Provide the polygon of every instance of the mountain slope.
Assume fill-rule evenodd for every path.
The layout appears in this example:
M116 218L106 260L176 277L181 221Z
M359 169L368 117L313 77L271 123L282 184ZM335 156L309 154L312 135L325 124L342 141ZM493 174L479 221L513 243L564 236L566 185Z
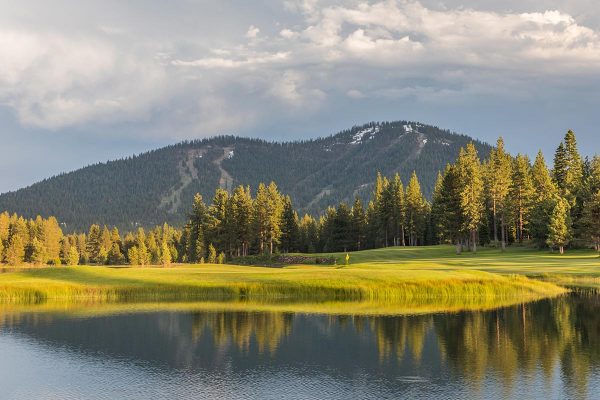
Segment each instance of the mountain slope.
M296 207L302 211L318 213L330 205L344 200L350 202L356 196L367 197L371 190L378 170L388 177L399 171L405 184L413 170L417 171L426 196L431 193L438 172L455 159L460 148L470 142L471 138L434 127L413 122L399 121L358 126L328 137L305 141L279 143L260 140L228 136L181 143L125 159L88 166L79 170L50 178L23 189L0 195L0 209L32 217L39 215L54 215L66 224L66 231L86 229L91 223L114 225L126 230L141 226L148 226L168 222L174 224L183 224L194 194L200 192L208 202L217 187L231 188L239 184L250 185L254 190L259 182L275 181L283 192L291 195ZM487 156L491 148L486 144L475 141L481 156Z

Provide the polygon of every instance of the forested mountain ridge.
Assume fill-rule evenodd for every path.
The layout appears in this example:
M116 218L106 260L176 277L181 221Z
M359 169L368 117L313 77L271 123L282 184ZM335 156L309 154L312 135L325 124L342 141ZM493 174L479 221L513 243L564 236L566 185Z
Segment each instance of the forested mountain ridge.
M112 225L128 230L137 226L151 226L167 222L178 226L184 222L195 193L200 193L209 200L218 186L230 189L240 184L249 185L254 191L259 182L276 181L282 192L290 194L295 205L301 212L320 213L328 206L343 201L351 203L355 196L366 198L371 194L377 171L389 177L398 172L406 184L413 170L417 171L425 195L429 196L433 190L438 172L443 170L446 164L454 161L460 149L473 139L431 126L409 121L371 123L349 129L328 137L295 142L270 142L262 140L227 136L184 142L120 160L97 164L47 179L26 188L0 195L0 209L29 217L54 215L65 224L66 231L81 230L93 223ZM475 141L480 157L487 157L491 148L488 144Z

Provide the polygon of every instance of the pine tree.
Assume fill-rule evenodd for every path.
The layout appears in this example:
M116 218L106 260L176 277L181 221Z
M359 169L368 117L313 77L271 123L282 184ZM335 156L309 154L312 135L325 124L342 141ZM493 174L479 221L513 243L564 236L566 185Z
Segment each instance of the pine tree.
M151 256L148 251L146 244L146 236L145 232L143 228L138 228L137 237L136 237L137 257L138 265L144 266L150 264L151 260Z
M431 235L435 244L440 244L443 242L444 236L443 232L444 228L443 224L444 212L443 192L444 188L444 176L438 171L438 175L432 196L431 215L430 223L432 231Z
M64 236L61 241L60 246L60 255L61 263L66 265L70 265L68 264L68 260L69 252L71 247L75 242L75 238L73 237L68 236Z
M225 190L221 188L217 188L211 205L208 210L211 223L207 230L208 232L206 239L214 244L217 249L224 250L229 250L230 245L229 240L229 234L228 230L230 224L227 211L229 200L229 193Z
M526 228L529 222L529 216L534 190L531 178L530 166L528 157L520 154L514 159L512 181L510 191L510 195L516 223L517 238L521 244L524 240Z
M101 261L99 255L102 246L101 235L101 230L98 224L91 225L87 236L86 249L89 256L89 261L93 263L100 263Z
M503 138L501 136L497 141L496 148L491 151L488 167L485 171L485 184L489 198L493 221L493 231L494 242L498 244L498 216L500 219L501 227L502 248L506 246L505 231L505 226L507 210L507 199L511 185L512 165L510 156L505 151Z
M387 179L378 171L372 197L372 202L373 208L372 217L372 221L369 222L372 229L373 240L376 246L387 246L387 225L390 217L389 212L385 204L386 200L385 198L389 183Z
M224 252L220 252L217 258L217 264L225 264L226 257Z
M76 237L76 244L77 250L80 255L80 264L88 264L90 259L89 254L87 251L87 239L86 235L82 233L83 234L78 234Z
M97 260L96 262L101 265L103 265L107 264L108 258L108 252L104 246L105 245L102 245L98 254Z
M256 196L253 203L253 218L254 226L253 228L257 238L259 247L259 254L265 254L265 244L267 240L269 225L269 195L266 186L262 183L260 183L257 190Z
M532 200L533 206L531 210L530 224L530 230L532 237L536 239L539 244L546 244L550 219L558 197L558 190L548 170L543 154L540 150L537 155L531 171L531 178L533 189L533 193Z
M319 220L318 227L319 225L319 235L318 233L319 241L319 250L323 252L335 251L334 234L334 221L336 217L336 209L333 207L328 207L325 214Z
M457 253L461 253L463 244L463 228L464 223L460 203L460 181L456 165L448 165L444 173L443 178L441 195L438 204L440 220L439 224L441 229L440 233L444 241L456 244Z
M483 201L484 188L482 176L481 165L476 149L473 143L469 143L465 149L461 149L457 163L457 168L459 180L460 196L460 209L464 218L463 229L470 234L470 239L473 252L477 252L478 230L483 218L484 205Z
M375 208L374 201L371 199L367 204L365 214L366 218L365 241L364 248L374 248L379 246L376 241L377 235L377 229L378 221L377 214Z
M560 143L555 152L554 159L553 178L556 185L563 195L565 190L566 182L567 178L566 177L568 169L568 164L566 152L564 145L564 142L560 142Z
M118 242L114 242L111 247L109 252L108 253L108 264L113 265L119 265L123 263L124 262L124 258L122 253Z
M61 261L60 257L61 243L63 237L63 233L57 220L55 217L51 216L47 220L43 220L41 228L43 245L46 250L46 255L47 259L43 263L50 263L54 265L60 265Z
M189 224L189 234L188 241L186 245L187 249L188 258L190 262L198 262L201 258L205 256L206 249L205 244L205 228L212 226L211 218L200 194L196 194L194 198Z
M107 226L105 224L102 229L102 231L100 241L101 245L107 252L108 254L108 250L110 250L112 246L112 239L111 234Z
M182 237L182 232L169 226L166 222L163 225L161 239L162 237L162 242L166 242L167 246L169 250L171 261L175 262L179 260L179 256L178 247Z
M571 237L571 228L570 207L569 203L566 199L560 198L556 204L555 208L554 208L548 229L549 233L547 243L551 248L558 247L561 255L564 253L564 247L569 244Z
M424 233L425 227L425 220L426 202L423 196L418 178L415 171L413 173L406 188L405 200L406 208L406 226L408 231L409 243L410 246L417 246Z
M3 250L5 250L8 243L9 236L10 232L10 215L6 212L2 212L4 213L0 213L0 262L4 261L4 254Z
M592 195L600 190L600 156L594 156L590 163L590 170L587 185L589 191Z
M392 226L391 228L393 232L394 238L393 244L396 246L405 246L405 233L406 211L406 205L404 187L399 174L396 174L390 185L390 194L392 221Z
M299 248L301 252L308 253L315 253L318 246L319 239L318 236L318 229L316 220L310 215L306 214L300 221L299 226L299 233L300 239Z
M217 253L216 249L213 245L212 242L209 246L208 251L208 257L207 262L210 264L215 264L217 261Z
M171 254L168 244L166 240L163 240L161 246L161 261L163 266L170 266L172 261Z
M331 245L327 248L331 251L348 251L352 246L354 241L352 237L352 220L350 208L345 203L341 203L336 209L331 228L332 232Z
M394 201L397 194L397 189L394 185L394 182L390 182L385 176L383 179L383 192L380 198L381 203L378 208L380 215L380 227L382 234L383 245L387 248L390 244L395 245L395 236L396 228L395 226L397 214L396 205Z
M570 129L565 136L564 140L559 146L555 155L553 176L562 197L568 200L571 208L575 206L576 202L576 197L581 186L583 175L583 163L578 151L575 134Z
M110 240L112 244L118 244L118 245L120 249L123 248L123 244L119 231L117 227L114 227L111 232L110 236Z
M16 266L22 264L24 260L25 254L25 247L21 235L17 234L13 234L9 240L9 244L6 250L6 262L10 265Z
M586 237L595 247L596 251L600 252L600 190L598 190L594 196L585 204L583 211L583 217L582 217L584 229L584 233Z
M146 244L147 250L149 254L149 263L155 265L161 263L161 259L160 254L161 250L158 245L154 232L150 231L146 239Z
M271 256L273 253L274 245L279 244L281 235L281 226L283 210L283 200L275 183L271 182L268 187L269 203L269 226L268 233L269 249Z
M231 202L232 221L232 225L234 241L234 245L236 249L237 256L246 256L248 255L250 243L252 235L252 223L253 201L251 195L250 188L246 187L240 186L234 190Z
M269 254L273 255L274 246L278 244L281 236L281 222L283 211L283 200L274 182L271 182L268 187L261 183L258 188L256 197L254 203L254 212L255 232L257 233L259 245L259 252L264 253L268 245L268 250Z
M365 212L363 206L362 201L357 197L354 202L351 212L351 237L353 241L353 248L358 251L362 250L365 244L366 224L367 223L366 218Z
M31 251L31 255L30 259L33 264L39 265L46 264L47 260L47 252L46 248L43 243L35 237L32 239L31 246L32 250Z
M79 264L80 255L75 246L70 246L68 251L67 262L66 260L67 265L71 266L75 266Z
M141 265L139 256L138 247L136 246L132 246L134 247L130 247L127 253L127 257L130 265L134 266Z
M201 257L202 259L206 253L206 250L204 234L204 230L202 226L199 226L196 230L196 237L193 248L193 252L194 256L190 259L198 261Z
M591 202L600 188L600 157L596 156L590 161L587 157L584 162L582 181L577 195L576 204L571 213L574 224L575 236L577 240L577 244L584 246L588 244L589 236L587 230L587 226L589 223L584 216L585 208L586 204Z
M288 195L283 198L283 208L281 230L281 245L284 252L291 252L297 250L298 240L298 216L292 205L291 199Z

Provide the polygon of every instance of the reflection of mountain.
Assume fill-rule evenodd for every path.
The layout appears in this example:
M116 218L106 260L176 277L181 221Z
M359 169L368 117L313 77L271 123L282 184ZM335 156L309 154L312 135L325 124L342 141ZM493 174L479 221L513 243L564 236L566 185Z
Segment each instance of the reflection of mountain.
M332 317L274 313L220 312L132 314L84 319L72 319L41 314L28 314L18 317L7 315L0 317L0 329L25 335L51 347L64 347L90 356L123 359L176 369L246 374L261 371L272 374L293 367L296 373L315 375L325 372L353 380L356 375L380 379L388 393L393 393L397 387L408 383L398 377L408 377L409 382L422 377L439 385L451 382L469 382L470 389L478 391L490 383L490 376L499 385L500 395L507 397L525 379L539 378L542 385L557 378L556 370L560 370L565 390L576 397L584 397L592 373L598 381L600 370L600 297L596 295L578 295L501 309L496 311L397 317Z

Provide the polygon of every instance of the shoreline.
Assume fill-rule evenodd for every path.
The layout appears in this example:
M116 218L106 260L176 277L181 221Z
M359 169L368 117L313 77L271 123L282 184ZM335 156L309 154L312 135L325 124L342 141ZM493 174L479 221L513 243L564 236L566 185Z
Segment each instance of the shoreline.
M377 312L393 313L398 311L481 309L557 296L569 292L569 287L600 288L600 266L594 253L574 252L567 257L521 248L512 249L503 253L493 249L485 249L476 254L455 255L451 246L414 248L399 247L350 253L352 262L349 266L291 265L277 268L223 264L175 265L168 267L93 266L59 267L5 267L0 274L0 305L31 305L48 303L81 305L90 304L191 303L196 302L245 305L251 304L258 309L278 309L288 311L333 310L337 313ZM340 252L322 256L341 258Z

